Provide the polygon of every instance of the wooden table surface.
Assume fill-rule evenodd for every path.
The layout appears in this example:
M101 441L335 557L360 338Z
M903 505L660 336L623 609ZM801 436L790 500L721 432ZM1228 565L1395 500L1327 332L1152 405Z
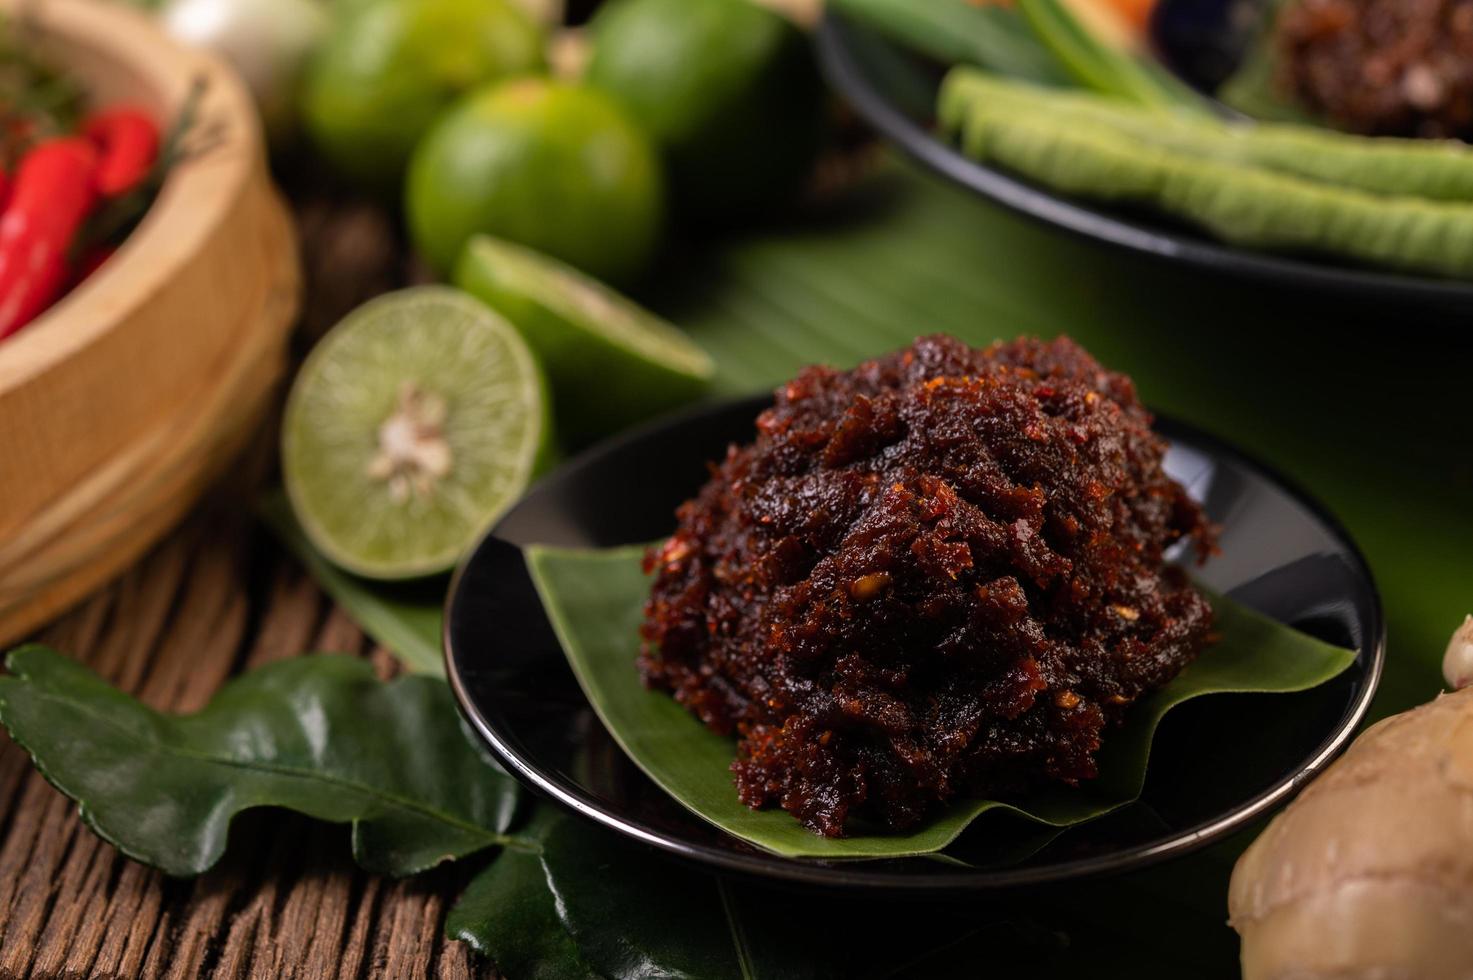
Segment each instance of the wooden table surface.
M83 826L73 803L50 786L0 728L0 980L27 978L461 978L498 976L492 965L442 936L443 915L477 867L475 863L396 881L363 873L351 861L348 830L273 811L246 814L235 822L226 859L198 880L173 880L126 858ZM231 674L262 663L311 651L352 652L371 658L384 677L398 669L391 655L374 647L251 517L253 495L272 467L275 423L263 428L261 442L187 522L130 571L34 638L85 663L109 681L159 709L183 712L199 709ZM317 202L294 194L308 282L298 350L365 298L416 278L388 218L372 207Z

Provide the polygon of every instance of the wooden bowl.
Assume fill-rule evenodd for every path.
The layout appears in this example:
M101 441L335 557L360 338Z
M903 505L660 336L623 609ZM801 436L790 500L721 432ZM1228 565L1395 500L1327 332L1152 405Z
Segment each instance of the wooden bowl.
M299 304L300 279L296 240L288 212L270 181L257 114L243 85L223 62L170 40L143 12L95 0L0 0L6 29L33 31L35 50L79 79L98 103L135 102L151 109L164 127L174 120L196 78L205 82L196 135L210 135L209 148L176 164L145 218L105 266L25 329L0 344L0 644L19 639L122 569L175 524L239 451L267 411L285 364L286 340Z

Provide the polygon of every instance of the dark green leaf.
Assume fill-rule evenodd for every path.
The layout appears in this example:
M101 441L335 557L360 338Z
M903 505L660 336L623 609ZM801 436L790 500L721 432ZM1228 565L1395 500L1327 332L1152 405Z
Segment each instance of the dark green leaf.
M404 583L371 582L338 569L314 548L300 527L283 492L275 491L264 500L260 509L263 518L277 536L308 569L319 585L342 607L364 631L397 656L411 671L443 677L444 669L441 647L442 610L446 582L442 576L426 582Z
M436 679L409 675L386 684L375 679L370 663L359 658L316 654L264 666L228 683L202 711L188 716L167 716L147 708L76 663L42 646L27 646L12 652L6 662L14 676L0 677L0 719L49 780L77 802L86 824L129 856L175 875L198 874L213 865L225 850L230 822L237 813L253 807L285 807L322 820L353 823L353 855L367 869L401 876L511 840L503 836L517 806L517 785L483 758L462 729L447 685Z
M473 880L446 917L445 932L449 938L465 941L477 951L494 959L500 971L516 980L574 980L601 976L587 963L560 917L559 894L543 861L543 849L550 829L563 819L552 807L543 805L520 835L532 842L532 848L504 852Z
M826 957L816 952L791 916L769 917L752 895L708 873L695 870L546 807L519 833L537 843L536 851L506 851L474 881L447 918L446 933L493 957L501 970L516 980L604 976L625 980L655 977L694 980L782 980L814 977Z
M706 729L666 694L645 690L634 667L643 602L648 598L649 580L640 567L643 545L597 551L534 547L527 550L527 566L582 688L607 728L635 763L671 795L702 818L756 846L788 857L845 858L893 857L937 852L948 845L977 817L990 810L1010 811L1051 826L1066 826L1098 817L1135 799L1143 785L1152 737L1161 718L1173 707L1196 696L1228 692L1288 692L1314 687L1343 671L1355 655L1282 626L1224 598L1214 601L1221 640L1165 687L1135 705L1123 728L1111 734L1100 754L1100 777L1080 789L1043 792L1017 804L977 800L952 803L919 829L902 835L862 831L840 840L814 835L781 809L751 810L738 801L729 770L734 743Z
M1184 862L1167 888L1151 887L1142 876L1081 883L1066 892L963 902L901 902L763 887L707 874L548 808L520 833L537 842L537 851L506 851L472 884L447 918L447 933L492 958L511 980L555 980L603 976L619 978L698 977L714 980L875 980L1030 976L1039 980L1081 976L1232 976L1234 941L1217 904L1202 910L1180 900L1180 878L1187 874L1219 891L1226 887L1227 865Z

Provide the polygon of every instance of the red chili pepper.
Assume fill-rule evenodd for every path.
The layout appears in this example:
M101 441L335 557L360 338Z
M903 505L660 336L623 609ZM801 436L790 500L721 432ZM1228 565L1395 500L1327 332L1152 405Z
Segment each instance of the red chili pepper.
M8 175L4 171L0 171L0 213L8 206L11 187L11 182Z
M150 116L139 109L127 106L116 106L90 115L83 125L83 134L96 145L101 155L96 177L98 192L105 197L118 197L138 186L149 174L157 158L160 142L159 129Z
M41 313L53 301L67 279L66 255L70 244L95 201L95 184L98 161L96 150L85 139L70 137L43 141L26 154L17 169L10 204L0 217L0 339L14 333Z

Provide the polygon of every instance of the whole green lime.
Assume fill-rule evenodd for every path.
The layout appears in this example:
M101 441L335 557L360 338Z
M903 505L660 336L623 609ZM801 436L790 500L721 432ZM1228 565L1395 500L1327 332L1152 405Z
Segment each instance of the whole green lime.
M529 78L494 85L471 94L439 120L416 150L410 166L406 190L406 216L415 245L439 272L449 272L467 241L478 232L491 234L543 251L603 280L624 284L643 273L658 244L664 216L663 179L659 156L645 135L614 102L600 93L571 83Z
M615 96L652 135L665 154L677 209L689 218L725 221L766 209L792 195L808 173L825 135L825 93L806 38L789 20L748 0L613 0L600 10L592 24L593 49L585 80Z
M396 190L415 145L444 108L466 91L491 81L541 70L545 63L542 31L513 0L381 0L348 8L309 67L303 91L303 116L315 144L339 171L367 188L384 191Z

